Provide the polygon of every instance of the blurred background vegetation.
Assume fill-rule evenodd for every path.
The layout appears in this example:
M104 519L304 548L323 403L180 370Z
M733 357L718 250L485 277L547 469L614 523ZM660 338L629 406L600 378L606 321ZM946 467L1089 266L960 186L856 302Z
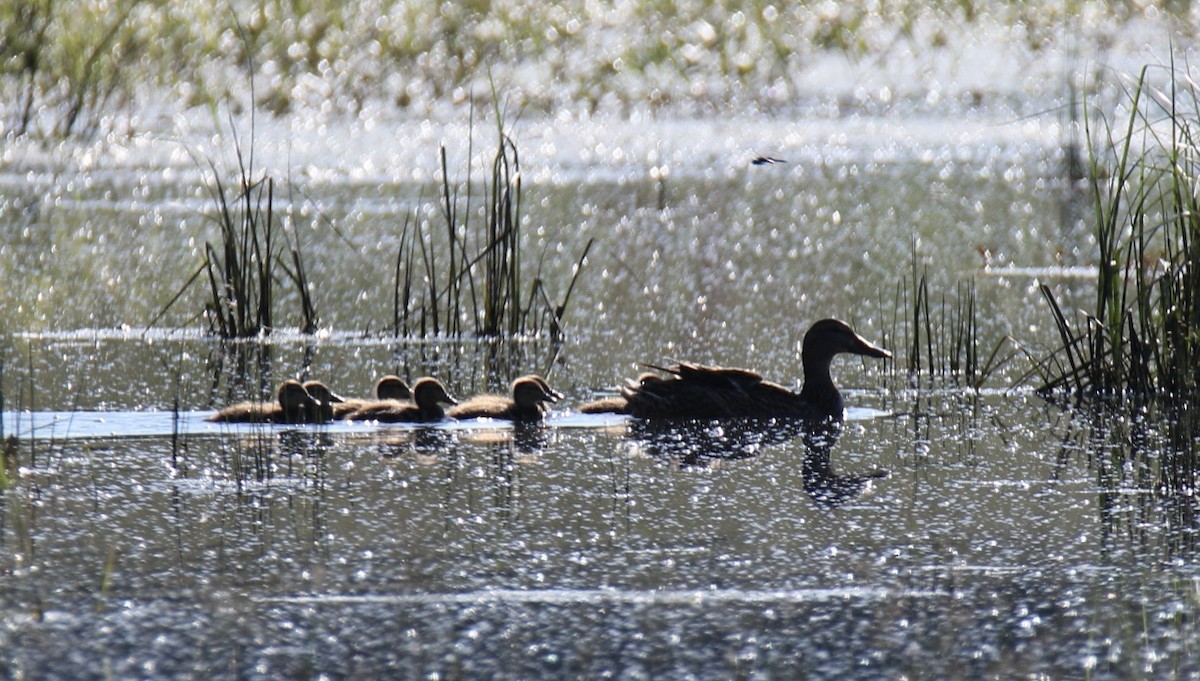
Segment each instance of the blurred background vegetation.
M4 134L55 137L95 133L98 128L140 124L150 117L170 114L174 107L251 104L281 115L299 106L356 116L370 104L422 114L431 106L489 97L491 78L525 106L540 109L651 106L770 108L793 102L815 55L830 51L885 64L890 55L943 48L968 27L996 27L1031 53L1064 43L1102 51L1115 26L1141 18L1168 19L1188 33L1196 8L1178 0L1139 2L905 0L777 2L572 0L546 5L520 0L441 2L405 0L237 0L215 4L196 0L24 0L0 4L0 93Z

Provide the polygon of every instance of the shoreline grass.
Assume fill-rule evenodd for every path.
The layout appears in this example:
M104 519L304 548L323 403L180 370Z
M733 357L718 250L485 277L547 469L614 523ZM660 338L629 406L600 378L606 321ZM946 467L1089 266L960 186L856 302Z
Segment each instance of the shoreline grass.
M557 3L545 12L530 12L520 3L499 3L483 11L467 11L453 3L407 3L396 0L235 3L218 6L193 0L168 3L145 0L26 1L0 4L0 112L5 128L17 135L66 136L137 126L144 106L171 100L189 108L221 100L282 115L308 107L330 108L352 117L373 106L411 110L419 114L484 85L489 70L541 111L679 107L695 114L720 107L781 110L809 91L810 70L831 54L868 64L910 52L921 56L976 47L960 37L976 28L975 38L1035 56L1055 49L1071 53L1103 52L1112 42L1112 24L1134 20L1147 21L1152 10L1166 32L1191 28L1186 5L1158 0L1135 6L1117 2L1094 7L1087 19L1052 2L994 3L777 4L738 10L722 3L666 1L595 6L582 0ZM258 93L248 93L242 85L253 64L270 64L272 73ZM230 40L230 14L241 14L241 41ZM901 92L891 89L887 104Z
M1143 68L1127 95L1128 117L1117 131L1100 115L1098 120L1084 111L1089 148L1089 186L1093 199L1093 228L1098 248L1095 304L1090 312L1062 310L1051 287L1041 286L1062 344L1036 365L1042 381L1038 389L1043 395L1064 392L1081 397L1114 397L1143 396L1183 398L1200 392L1200 136L1200 86L1171 63L1166 88L1154 87L1151 68Z

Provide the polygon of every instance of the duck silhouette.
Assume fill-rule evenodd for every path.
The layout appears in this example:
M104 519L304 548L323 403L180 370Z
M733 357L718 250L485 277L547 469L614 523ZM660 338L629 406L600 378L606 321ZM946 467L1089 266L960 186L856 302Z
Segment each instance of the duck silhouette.
M547 408L545 403L555 403L564 396L552 389L544 379L536 375L527 375L514 380L511 385L511 396L488 394L475 396L450 409L447 414L455 419L489 418L513 421L539 421L543 419Z
M248 401L235 404L222 409L206 420L213 422L238 423L277 423L290 424L309 423L312 414L321 408L321 402L310 395L302 383L292 378L283 382L277 387L275 402L258 402Z
M579 407L582 413L622 413L644 418L687 418L704 419L738 417L794 417L806 419L841 418L845 407L843 399L833 382L830 371L831 363L837 355L845 353L881 358L891 357L891 353L866 341L842 321L825 319L813 324L805 334L802 347L803 386L799 393L767 380L752 370L681 363L668 367L652 367L668 375L644 374L635 381L628 381L620 390L620 396L588 403Z
M413 402L408 402L397 400L382 400L366 406L348 415L345 419L354 421L371 420L388 423L403 422L425 422L443 420L446 415L442 404L456 405L458 401L450 396L442 383L433 377L424 377L416 381L412 388Z

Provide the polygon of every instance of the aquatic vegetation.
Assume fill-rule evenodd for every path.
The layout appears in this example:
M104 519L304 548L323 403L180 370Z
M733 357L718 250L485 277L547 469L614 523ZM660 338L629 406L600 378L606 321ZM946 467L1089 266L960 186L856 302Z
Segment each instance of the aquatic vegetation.
M1100 499L1096 506L1101 521L1114 526L1105 543L1112 543L1112 535L1154 525L1159 527L1152 545L1159 554L1156 558L1165 561L1195 555L1200 543L1195 528L1199 509L1195 502L1195 490L1200 477L1195 454L1196 443L1200 440L1200 412L1194 403L1185 400L1168 404L1143 401L1132 412L1125 405L1101 401L1091 401L1065 411L1068 416L1057 458L1062 461L1087 451L1095 469L1096 493ZM1138 490L1142 493L1130 498L1130 489Z
M9 489L12 485L16 473L19 441L15 435L6 437L0 435L0 480L0 491Z
M484 6L388 0L232 3L218 7L194 0L167 3L150 0L56 2L37 0L0 6L0 86L10 131L61 135L93 130L167 89L185 107L234 100L243 108L260 107L277 115L308 107L327 106L352 116L375 104L424 111L448 101L458 103L487 92L484 73L490 70L534 107L549 111L573 103L590 110L610 105L690 106L712 104L784 106L807 89L806 72L819 52L892 58L898 51L927 52L946 47L964 27L1006 27L1027 52L1038 52L1070 34L1074 50L1079 43L1111 41L1111 22L1134 16L1188 16L1185 4L1159 1L1141 4L1109 3L1079 13L1050 2L773 3L743 8L712 2L659 1L597 4L574 0L535 11L527 2L491 2ZM265 67L263 89L249 93L241 86L254 63Z
M202 270L207 276L210 296L205 309L210 331L222 338L248 338L270 333L274 323L274 283L282 273L293 283L299 296L302 333L314 333L319 325L307 278L298 235L288 244L286 234L280 244L278 221L275 214L274 178L254 175L252 139L248 157L243 155L241 144L235 133L233 140L237 161L236 185L227 188L215 163L209 160L212 180L207 188L216 210L220 239L215 247L211 241L205 243L205 258ZM284 259L285 247L290 255L291 267Z
M1087 118L1094 233L1098 247L1095 307L1078 322L1060 307L1053 289L1043 283L1041 290L1051 311L1063 345L1039 364L1045 392L1065 390L1080 395L1194 395L1200 388L1200 201L1200 147L1196 117L1200 109L1200 92L1189 74L1170 69L1166 88L1157 87L1150 77L1153 71L1145 67L1128 93L1128 117L1123 128L1113 130L1101 114L1097 131L1095 115Z
M528 268L522 247L521 180L519 151L515 142L504 130L499 111L497 148L492 164L490 180L484 187L486 212L484 221L472 223L469 217L473 202L471 178L468 173L464 197L451 184L445 147L440 148L442 183L441 207L446 229L445 252L439 252L427 242L418 223L405 220L396 257L394 284L393 331L396 336L439 334L462 336L468 328L476 337L548 336L556 341L562 339L564 316L594 239L589 239L578 258L561 299L552 300L542 273L544 251L527 289L524 272ZM424 290L417 290L417 277L424 281Z
M949 378L975 388L981 387L989 378L1016 356L1017 350L1001 355L1010 340L1007 336L999 337L985 357L981 352L987 346L981 346L975 282L973 278L956 282L952 299L942 292L938 303L931 302L928 266L920 264L915 238L910 251L911 273L897 284L896 301L892 308L901 319L893 318L891 337L898 340L902 331L903 341L900 345L906 353L905 371L910 378L928 375ZM893 369L899 368L898 363L892 360Z

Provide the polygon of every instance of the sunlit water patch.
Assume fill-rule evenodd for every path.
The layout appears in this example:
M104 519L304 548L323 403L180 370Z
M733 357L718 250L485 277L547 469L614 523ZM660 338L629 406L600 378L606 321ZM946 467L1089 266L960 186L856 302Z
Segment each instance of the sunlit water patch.
M1010 675L1031 668L1061 676L1149 674L1200 669L1187 642L1194 639L1196 533L1188 498L1145 477L1139 469L1172 452L1167 441L1108 438L1086 412L1061 411L1028 394L945 392L854 393L852 418L835 431L789 430L781 423L696 422L654 427L634 419L559 413L528 431L482 421L429 428L368 425L217 427L191 412L178 430L170 412L72 416L93 436L45 438L22 441L7 494L3 645L14 652L9 668L42 677L107 669L123 673L285 675L477 674L507 678L553 675L667 676L808 673L870 679L905 669L916 675ZM156 434L104 437L112 423ZM65 640L79 653L63 656L53 642Z
M925 80L901 93L894 66L860 84L842 58L819 76L831 88L786 116L752 113L679 119L570 112L508 121L522 158L524 243L548 286L566 279L584 242L596 240L564 320L565 342L478 343L453 336L401 339L392 332L396 254L403 225L420 224L435 251L443 237L439 146L445 145L452 190L478 192L492 160L493 122L397 118L261 117L255 131L256 167L279 180L277 212L304 251L322 324L317 334L296 334L295 295L280 291L277 329L251 343L221 343L203 329L204 287L181 291L213 238L208 162L232 170L232 139L213 135L210 111L182 113L169 132L68 149L10 143L0 169L0 255L8 288L0 304L4 436L0 539L2 672L13 677L750 677L1145 677L1200 674L1195 645L1198 594L1194 419L1132 410L1060 408L1012 385L1053 332L1037 285L1049 284L1066 308L1088 308L1096 247L1085 219L1088 199L1066 172L1075 139L1055 99L969 91L982 70L945 87ZM654 422L571 411L655 363L685 360L750 367L789 387L799 387L803 330L822 317L840 317L897 354L896 364L839 359L833 369L851 408L837 429L772 420ZM382 373L441 376L459 396L497 387L535 370L568 395L543 424L258 426L207 423L214 409L240 399L266 399L284 377L322 378L347 395L366 395ZM944 313L960 283L973 282L984 353L1006 337L1027 350L976 387L967 376L908 376L912 280L925 273ZM481 199L462 209L482 219ZM939 96L959 103L939 114ZM753 165L763 154L786 162Z

